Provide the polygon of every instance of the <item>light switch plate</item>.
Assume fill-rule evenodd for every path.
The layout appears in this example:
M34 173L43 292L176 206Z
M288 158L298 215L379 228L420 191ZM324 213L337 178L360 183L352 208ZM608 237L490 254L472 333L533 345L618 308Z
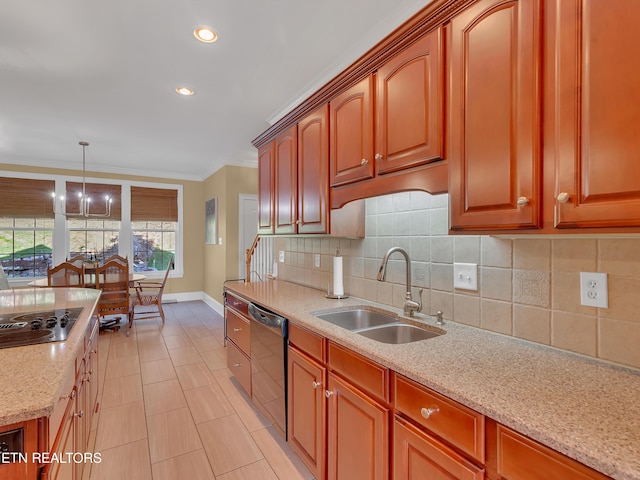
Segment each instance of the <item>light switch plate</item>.
M320 254L314 254L314 267L316 268L320 268Z
M285 259L285 251L279 251L279 261L280 263L284 263Z
M608 308L608 287L607 274L605 273L593 272L580 272L581 305L604 308Z
M467 263L454 263L454 288L476 291L478 290L478 281L477 279L478 275L477 270L478 272L477 264Z

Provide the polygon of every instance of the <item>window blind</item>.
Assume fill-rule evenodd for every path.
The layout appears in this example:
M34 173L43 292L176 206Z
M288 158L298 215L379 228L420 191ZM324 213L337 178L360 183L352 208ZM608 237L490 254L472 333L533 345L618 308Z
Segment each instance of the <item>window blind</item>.
M178 191L173 189L165 189L141 187L132 186L131 189L131 221L178 221L177 204Z
M0 217L25 218L54 218L53 204L51 195L55 188L55 181L51 180L39 180L16 178L0 177L0 190L2 197L0 204Z
M91 198L91 204L90 213L100 214L105 212L105 203L104 196L109 195L112 199L110 220L121 220L121 185L85 183L85 194ZM82 182L66 182L66 195L65 199L67 212L71 214L75 212L79 212L79 207L78 192L82 192Z

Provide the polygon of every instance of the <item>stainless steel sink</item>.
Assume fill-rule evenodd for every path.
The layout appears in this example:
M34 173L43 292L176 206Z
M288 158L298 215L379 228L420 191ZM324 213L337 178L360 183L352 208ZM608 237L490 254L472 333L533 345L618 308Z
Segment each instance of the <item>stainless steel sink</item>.
M315 316L319 318L349 330L356 330L373 327L398 322L398 317L392 314L388 314L372 310L358 308L352 310L324 313L316 313Z
M396 323L398 324L385 325L378 327L367 329L357 332L360 335L383 343L394 344L401 344L428 339L442 335L439 333L414 326L415 325Z
M395 344L402 344L432 338L440 335L446 332L436 332L409 324L401 321L398 316L390 312L386 313L371 309L363 308L354 308L350 310L313 313L316 317L368 338L384 343Z

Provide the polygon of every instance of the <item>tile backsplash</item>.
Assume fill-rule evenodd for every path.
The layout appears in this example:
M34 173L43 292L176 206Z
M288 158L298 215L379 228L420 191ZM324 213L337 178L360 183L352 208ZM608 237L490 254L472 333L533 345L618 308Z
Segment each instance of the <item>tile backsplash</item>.
M422 287L423 312L432 314L441 309L446 319L640 369L640 238L625 238L601 235L595 238L508 238L487 236L448 236L448 198L446 194L433 196L423 192L407 192L366 199L366 239L354 239L322 237L276 237L275 249L285 251L285 264L279 264L279 278L325 290L332 285L332 257L338 248L344 259L345 290L353 296L400 308L404 301L406 273L404 259L397 253L390 258L385 283L375 279L383 256L392 246L401 246L409 253L412 261L412 282L414 298ZM580 271L608 273L609 308L605 309L580 305ZM478 292L453 289L453 262L478 263ZM314 267L314 254L320 254L320 268Z

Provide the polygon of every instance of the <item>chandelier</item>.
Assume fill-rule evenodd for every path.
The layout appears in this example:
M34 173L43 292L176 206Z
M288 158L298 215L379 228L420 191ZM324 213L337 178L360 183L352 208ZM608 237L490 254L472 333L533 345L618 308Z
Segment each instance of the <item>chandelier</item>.
M64 196L56 197L55 191L52 193L53 207L54 213L61 213L68 217L109 217L111 214L111 205L113 199L108 196L110 195L105 195L104 213L90 213L91 199L86 193L86 184L85 180L86 174L85 170L86 166L86 148L90 143L83 141L78 142L82 147L83 174L82 187L82 191L77 194L78 196L79 212L68 212L67 210L65 198ZM56 206L58 199L61 206L60 210Z

